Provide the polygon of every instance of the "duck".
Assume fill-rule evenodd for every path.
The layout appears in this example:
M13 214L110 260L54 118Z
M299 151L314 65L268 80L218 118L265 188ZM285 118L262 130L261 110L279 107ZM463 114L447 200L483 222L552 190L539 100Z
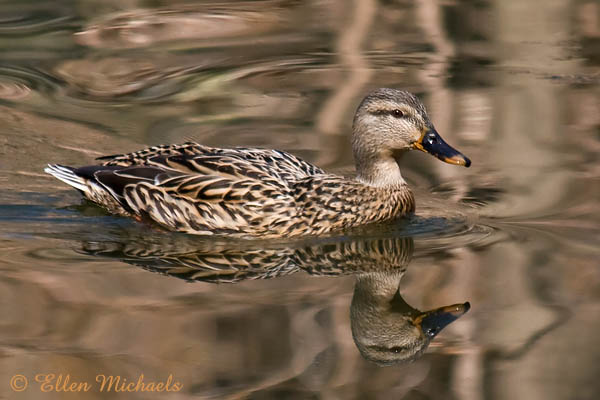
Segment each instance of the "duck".
M412 93L398 89L380 88L368 94L359 105L354 116L352 130L352 147L357 176L350 178L330 173L285 151L256 148L214 148L194 142L154 146L136 152L99 157L99 164L74 168L58 164L48 164L44 171L80 191L85 198L103 207L111 213L154 223L169 230L198 235L221 235L252 238L283 238L307 235L320 235L364 225L386 222L412 214L415 210L415 197L402 176L398 161L408 151L414 149L428 153L447 163L469 167L472 161L444 141L434 127L422 102Z

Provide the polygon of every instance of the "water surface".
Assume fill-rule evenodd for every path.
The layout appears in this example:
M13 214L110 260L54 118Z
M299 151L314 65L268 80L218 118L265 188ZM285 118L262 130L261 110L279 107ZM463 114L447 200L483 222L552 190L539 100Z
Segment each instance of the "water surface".
M35 374L69 374L72 380L93 383L99 374L119 376L126 380L166 381L170 375L183 385L179 392L152 395L179 398L342 398L597 399L600 393L597 377L600 371L600 223L598 201L600 194L600 7L593 1L530 2L490 0L471 2L280 1L216 2L178 1L6 1L0 4L0 212L0 398L64 398L64 392L41 393ZM138 150L144 146L193 140L212 146L257 146L287 150L330 171L351 175L353 166L349 141L353 111L368 90L385 86L412 90L422 98L439 133L474 162L469 170L445 164L422 153L406 155L401 168L417 199L417 216L400 222L326 237L274 242L201 238L171 233L109 214L81 200L77 193L42 172L46 162L83 165L102 155ZM402 358L400 325L418 312L469 301L471 309L413 355ZM99 392L97 385L81 398L148 398L148 393ZM29 378L30 387L16 394L8 385L15 373ZM388 354L364 351L364 342L372 349L397 348Z

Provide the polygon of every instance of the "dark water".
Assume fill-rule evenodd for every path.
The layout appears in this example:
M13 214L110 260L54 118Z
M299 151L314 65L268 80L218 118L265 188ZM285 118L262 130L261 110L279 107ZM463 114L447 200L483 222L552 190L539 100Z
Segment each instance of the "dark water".
M0 398L10 398L215 398L596 399L600 397L600 206L600 5L595 1L417 1L260 1L209 3L186 1L5 1L0 4ZM159 231L82 203L77 193L41 172L48 161L81 166L101 155L137 150L147 145L195 140L213 146L258 146L287 150L331 171L350 174L353 168L349 140L353 111L367 91L384 85L418 92L440 134L474 161L470 169L454 167L420 153L407 155L401 167L417 198L417 216L406 221L331 237L284 241L239 241L201 238ZM471 309L429 342L410 328L424 311L457 304L453 310L465 311L468 300ZM144 383L178 381L181 390L167 393L100 391L99 374L137 383L143 373ZM66 394L57 382L57 376L93 385L88 393ZM11 378L21 373L30 383L22 393L10 389ZM54 386L43 388L35 377L55 373Z

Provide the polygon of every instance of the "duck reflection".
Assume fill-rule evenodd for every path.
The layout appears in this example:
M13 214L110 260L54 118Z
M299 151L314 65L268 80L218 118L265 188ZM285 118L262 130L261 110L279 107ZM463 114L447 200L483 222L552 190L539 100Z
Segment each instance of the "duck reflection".
M428 346L431 340L445 327L468 311L470 307L469 302L446 306L422 312L409 305L402 297L399 290L399 283L405 271L383 271L358 274L350 310L352 332L355 343L363 357L380 365L388 365L404 361L411 361L420 357Z
M268 279L286 275L302 270L312 275L325 276L356 275L356 281L350 309L351 331L355 343L363 358L381 365L387 365L415 360L421 356L433 338L445 327L467 312L470 307L469 302L450 305L426 311L420 311L407 304L399 291L400 282L412 257L413 249L413 238L342 239L285 246L269 247L251 242L191 242L187 245L174 239L173 243L153 243L141 239L124 242L85 242L82 250L89 254L119 259L151 271L193 282L234 283L252 279Z

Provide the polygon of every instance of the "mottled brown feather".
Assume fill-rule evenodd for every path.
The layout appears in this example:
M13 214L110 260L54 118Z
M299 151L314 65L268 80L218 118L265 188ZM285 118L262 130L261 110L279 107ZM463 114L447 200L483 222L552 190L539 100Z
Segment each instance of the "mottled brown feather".
M123 215L144 216L169 229L194 234L218 234L271 237L319 234L392 219L414 211L414 199L407 185L381 187L369 186L359 181L325 173L320 169L287 153L274 150L246 149L215 149L191 143L182 145L158 146L133 153L109 157L103 164L107 169L97 168L96 172L84 178L88 190L82 190L86 197L113 212ZM76 176L79 169L71 169Z

